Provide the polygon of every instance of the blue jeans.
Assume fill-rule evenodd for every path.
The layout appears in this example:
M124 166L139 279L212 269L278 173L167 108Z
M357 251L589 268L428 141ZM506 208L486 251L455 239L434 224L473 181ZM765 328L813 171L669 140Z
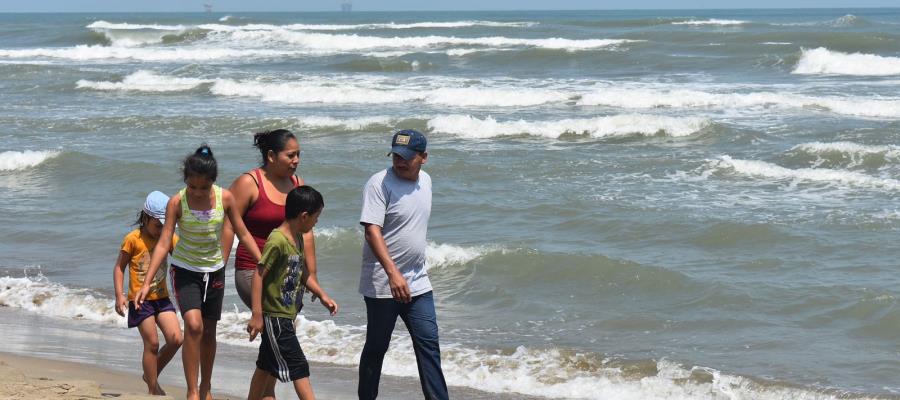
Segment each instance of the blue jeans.
M412 339L423 393L426 400L445 400L449 398L446 384L441 367L438 329L432 291L424 294L413 297L410 303L404 304L392 298L382 299L364 297L367 311L367 328L366 341L360 360L358 395L360 400L369 400L377 397L384 356L388 349L397 316L402 318Z

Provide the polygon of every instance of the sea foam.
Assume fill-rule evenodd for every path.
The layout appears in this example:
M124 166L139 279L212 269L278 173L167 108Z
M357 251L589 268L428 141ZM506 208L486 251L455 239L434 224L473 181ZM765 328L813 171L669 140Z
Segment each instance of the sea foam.
M75 87L80 88L107 91L131 91L154 92L176 92L194 89L200 85L212 81L193 78L184 78L160 75L152 71L144 70L140 70L127 76L120 82L78 80Z
M870 54L856 53L846 53L829 50L823 47L812 49L803 49L801 57L792 73L796 74L823 75L885 76L892 75L900 75L900 57L889 57Z
M706 20L696 20L682 21L672 22L673 25L687 25L700 26L704 25L725 26L731 26L748 24L748 21L736 20L712 19Z
M136 30L144 30L148 29L159 30L179 31L192 28L196 28L213 31L220 30L226 31L243 30L275 30L279 29L296 30L316 30L327 31L350 30L399 29L440 28L461 28L477 26L492 27L510 27L515 28L536 26L538 22L522 21L505 22L472 20L438 22L394 23L342 24L287 24L283 25L263 24L230 25L212 24L202 24L194 26L146 24L115 23L99 20L85 26L91 29ZM219 19L220 22L228 22L235 19L229 15Z
M28 150L24 151L10 151L0 152L0 171L15 171L33 167L38 165L51 158L58 156L62 152L58 151L35 151Z
M900 181L894 179L880 178L853 171L816 168L791 169L763 161L734 159L726 155L712 162L713 169L734 171L734 173L776 182L782 181L814 183L821 183L829 185L855 187L860 188L889 190L893 191L900 190Z
M656 361L656 373L633 378L599 354L573 351L551 346L544 348L520 346L510 350L491 350L443 339L442 344L442 365L448 384L497 393L517 393L525 395L584 399L605 398L628 399L692 399L714 397L732 397L766 399L796 398L817 399L835 399L835 397L799 388L757 385L753 381L705 367L688 367L666 360ZM90 321L117 326L123 329L126 325L125 318L115 314L112 300L87 289L75 289L51 282L41 276L30 278L0 277L0 305L55 318ZM340 325L329 319L319 321L306 318L306 314L327 315L317 303L308 301L303 313L298 318L297 335L309 360L353 368L358 365L360 354L365 341L365 326ZM391 347L385 357L383 372L389 375L414 378L418 375L414 352L407 335L398 331L393 335ZM255 348L259 343L247 341L246 325L251 315L248 311L229 311L226 306L217 329L217 340L230 345Z
M114 60L133 60L154 62L215 61L230 61L244 59L261 59L300 55L303 52L290 50L248 49L216 48L164 48L79 45L74 47L58 48L12 49L0 50L0 57L17 59L30 58L42 58L63 59L79 61Z
M368 36L353 34L330 34L295 31L284 29L277 29L272 31L250 30L239 30L227 32L222 37L210 36L221 41L236 41L245 45L262 46L275 41L298 46L304 49L325 52L338 52L363 51L377 49L425 49L452 46L481 46L490 48L529 47L578 51L611 48L636 41L625 39L578 39L556 38L528 39L497 36L472 38L448 36L412 36L390 37Z
M531 106L568 100L569 95L564 92L547 89L517 89L510 87L474 87L464 88L442 87L438 88L426 87L414 87L396 88L392 85L387 85L370 82L358 82L350 80L314 81L277 82L239 81L220 79L215 81L210 90L215 95L259 98L264 101L299 104L305 103L372 104L415 102L449 106L496 106L500 107Z
M778 107L776 108L820 109L839 114L869 117L900 117L900 98L873 99L869 98L826 96L820 97L783 92L720 93L688 89L663 89L611 87L598 89L584 95L577 101L578 105L596 105L626 108L646 109L662 107L682 108L741 109Z
M660 133L670 136L686 136L697 132L710 124L709 120L703 118L685 117L680 118L654 115L629 114L583 119L568 119L552 121L528 121L522 120L499 122L489 116L481 119L468 115L451 115L434 117L428 121L428 127L435 132L448 133L470 138L484 138L523 134L553 138L557 138L566 133L585 134L594 137L622 136L635 134L646 135L654 135Z

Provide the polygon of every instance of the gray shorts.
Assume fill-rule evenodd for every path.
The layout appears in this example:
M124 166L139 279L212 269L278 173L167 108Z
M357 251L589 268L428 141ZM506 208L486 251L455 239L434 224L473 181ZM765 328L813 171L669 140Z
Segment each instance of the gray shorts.
M251 269L250 270L242 269L236 269L234 277L236 290L240 298L247 308L252 308L251 303L251 290L253 277L256 271Z

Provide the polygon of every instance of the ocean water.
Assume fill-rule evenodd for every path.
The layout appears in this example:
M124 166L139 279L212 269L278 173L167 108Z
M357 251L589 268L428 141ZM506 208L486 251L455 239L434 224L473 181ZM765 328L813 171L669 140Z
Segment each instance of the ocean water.
M427 261L435 289L447 381L459 398L684 399L884 398L900 396L900 278L898 274L900 214L900 9L806 10L170 14L1 14L0 24L0 326L14 351L138 369L138 340L112 309L112 267L122 238L149 190L173 193L181 188L179 161L203 142L210 144L219 161L221 185L258 164L252 132L284 127L298 132L302 149L300 175L324 194L326 207L316 230L321 282L343 308L334 319L315 303L304 309L298 332L315 377L333 398L352 398L365 324L364 302L356 292L362 240L358 223L361 186L372 173L390 164L385 156L392 131L412 127L428 134L430 157L425 167L435 182ZM244 393L255 355L243 329L248 316L228 281L224 318L219 326L220 380L232 393ZM404 331L399 326L385 365L386 378L406 389L386 394L387 398L418 398L414 357ZM115 343L133 341L134 352L99 352L96 331ZM43 345L60 336L68 339L65 346Z

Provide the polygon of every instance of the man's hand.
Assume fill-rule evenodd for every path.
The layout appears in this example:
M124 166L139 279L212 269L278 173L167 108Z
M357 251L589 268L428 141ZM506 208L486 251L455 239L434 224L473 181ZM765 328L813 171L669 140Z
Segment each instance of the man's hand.
M263 328L263 324L262 315L257 313L253 313L249 322L246 329L250 336L249 341L254 341L257 335L262 332Z
M388 275L391 291L393 298L402 303L409 303L411 300L410 291L406 280L399 271L393 273Z

